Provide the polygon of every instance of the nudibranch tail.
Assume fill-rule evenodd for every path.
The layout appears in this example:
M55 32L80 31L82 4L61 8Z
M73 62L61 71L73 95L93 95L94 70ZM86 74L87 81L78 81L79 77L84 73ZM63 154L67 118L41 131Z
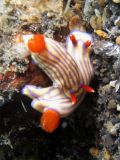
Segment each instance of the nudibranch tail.
M40 122L42 129L46 131L47 132L51 133L52 132L57 128L60 122L60 117L57 111L50 109L48 109L44 111L41 118Z

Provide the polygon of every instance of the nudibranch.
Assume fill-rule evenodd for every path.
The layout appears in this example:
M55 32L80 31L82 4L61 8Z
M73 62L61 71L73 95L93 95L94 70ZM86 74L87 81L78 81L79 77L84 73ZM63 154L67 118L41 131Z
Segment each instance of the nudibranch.
M37 87L33 85L26 85L22 90L22 94L26 95L33 99L31 105L35 109L40 112L42 112L41 120L40 121L42 129L50 133L56 129L59 125L60 119L67 116L74 111L77 106L81 103L85 96L86 92L95 92L92 88L88 86L93 76L93 69L92 64L90 60L90 55L92 39L91 35L86 33L75 30L70 33L67 38L66 43L66 48L62 46L59 42L49 38L47 38L43 35L38 34L34 34L22 35L20 39L20 43L23 43L26 47L28 53L28 51L34 61L49 77L52 80L53 84L52 86L44 88L40 87Z

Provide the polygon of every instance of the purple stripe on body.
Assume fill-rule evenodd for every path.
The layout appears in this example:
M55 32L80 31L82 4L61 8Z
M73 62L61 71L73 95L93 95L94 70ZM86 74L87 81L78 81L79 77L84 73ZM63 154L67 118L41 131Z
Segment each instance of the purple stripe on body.
M55 74L58 79L60 82L60 78L58 77L56 73L59 73L60 76L63 80L63 85L61 81L61 85L64 86L65 83L66 85L65 81L66 82L63 77L63 75L59 69L59 65L58 67L53 64L55 63L51 61L46 59L45 57L41 56L40 57L44 62L45 63L49 64L48 68L49 68L52 70L54 67L55 69L55 71L52 71L54 74L54 76ZM50 67L51 65L51 68Z
M46 66L42 64L42 60L38 56L35 56L35 55L34 56L32 55L33 60L36 62L41 69L43 69L46 73L51 78L52 81L54 81L54 78L51 73L49 72L49 70L46 69L49 67L47 65ZM41 64L42 64L42 65ZM46 66L47 66L47 67Z
M83 69L86 79L86 83L87 85L89 81L89 77L87 67L86 63L87 63L84 59L84 61L80 63L84 64L82 65Z
M67 54L63 54L65 62L69 62L67 63L69 67L72 71L71 73L75 72L75 75L72 75L74 78L75 76L79 84L80 75L79 77L79 74L78 65L77 64L74 60L69 54L70 53L65 53ZM62 49L61 47L61 51L64 53L63 47ZM70 61L71 63L72 64L69 63Z
M66 52L63 50L65 49L60 46L59 45L58 43L53 41L53 40L48 41L50 42L51 41L50 45L51 43L52 47L54 43L54 49L55 47L58 52L59 56L59 57L63 59L63 61L67 66L68 64L68 66L73 74L74 71L75 75L74 76L78 78L76 78L79 84L79 79L80 79L77 65L73 58L69 55L69 52L68 54L66 50ZM59 47L59 52L58 50ZM71 65L70 63L71 61Z
M88 84L89 80L89 78L87 66L87 62L85 61L81 64L84 64L82 66L84 73L84 74L86 78L86 83L84 84Z
M64 63L57 57L54 55L49 51L47 52L53 57L52 61L55 62L55 58L58 62L59 63L58 68L59 66L60 65L60 66L62 69L64 73L64 76L65 74L67 81L68 79L68 85L66 81L66 84L67 88L69 88L69 85L71 89L72 85L73 84L71 84L69 79L68 76L69 76L66 71L66 69L68 69L67 67L65 70L64 65ZM54 59L54 60L53 61L53 59ZM60 63L61 63L62 64L60 64Z
M72 62L70 60L69 63L66 63L67 62L68 54L66 50L66 54L63 54L65 53L61 51L61 53L56 46L52 44L52 45L58 54L58 57L56 58L61 59L62 59L62 61L60 60L63 65L67 68L70 68L71 72L74 73L75 77L74 75L75 79L74 80L73 76L69 77L73 80L73 83L75 86L77 81L78 83L79 78L80 77L76 76L76 73L75 68L73 71L74 65L73 68L71 68ZM65 55L66 56L66 59L64 59L62 55ZM59 56L61 58L58 58ZM60 50L60 47L59 48ZM71 65L70 63L71 62ZM76 81L76 82L75 83L75 81Z
M86 83L86 75L84 73L83 66L81 62L79 64L79 68L81 76L81 78L82 78L80 83L83 82L81 83Z

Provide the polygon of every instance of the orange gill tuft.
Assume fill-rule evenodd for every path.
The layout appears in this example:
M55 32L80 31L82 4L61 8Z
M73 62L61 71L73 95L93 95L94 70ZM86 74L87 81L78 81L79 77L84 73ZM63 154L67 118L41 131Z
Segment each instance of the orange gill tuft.
M27 44L30 51L35 53L39 53L38 54L44 50L46 46L45 42L44 35L36 34L32 37L34 38L29 39L28 44Z
M43 112L41 119L41 123L40 121L42 129L45 130L45 131L50 133L54 131L58 126L60 122L60 117L57 111L51 109L47 109L47 110Z

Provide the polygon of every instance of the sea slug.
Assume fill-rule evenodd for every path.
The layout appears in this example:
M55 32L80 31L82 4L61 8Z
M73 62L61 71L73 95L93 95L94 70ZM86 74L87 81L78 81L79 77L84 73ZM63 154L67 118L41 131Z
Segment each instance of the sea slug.
M87 33L81 32L77 30L73 30L68 36L66 42L66 48L62 46L59 42L49 38L47 38L43 35L38 34L34 34L22 35L20 39L20 43L23 43L26 47L26 52L30 52L29 53L36 64L49 76L53 83L51 87L44 88L31 85L26 85L22 90L22 94L26 95L33 99L31 105L35 109L40 112L42 112L41 121L40 119L41 126L45 131L50 133L55 130L58 126L61 118L65 117L72 113L75 109L81 103L85 96L87 90L89 92L95 92L92 88L88 86L93 76L93 67L90 59L90 55L92 39L91 35Z

